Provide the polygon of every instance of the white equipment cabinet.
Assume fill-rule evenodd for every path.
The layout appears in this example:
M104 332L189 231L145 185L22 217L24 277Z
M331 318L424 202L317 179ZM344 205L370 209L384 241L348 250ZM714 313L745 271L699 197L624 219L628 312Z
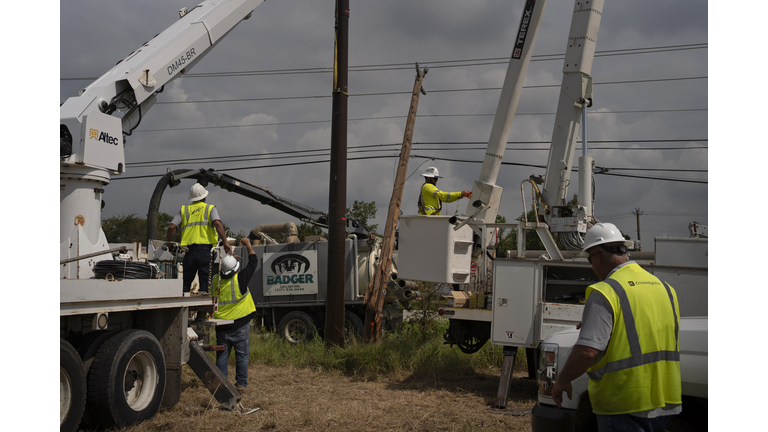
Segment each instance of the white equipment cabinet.
M562 262L523 260L504 260L498 259L494 261L493 316L491 342L498 345L534 348L550 335L565 329L572 328L581 320L585 288L597 280L588 263L576 261L572 262Z

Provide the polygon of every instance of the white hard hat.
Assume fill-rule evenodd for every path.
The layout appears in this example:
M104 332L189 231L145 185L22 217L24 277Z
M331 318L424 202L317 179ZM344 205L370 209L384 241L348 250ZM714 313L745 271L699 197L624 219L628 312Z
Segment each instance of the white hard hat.
M439 176L439 172L437 168L435 167L428 167L425 172L421 175L425 177L434 178L441 178L443 177Z
M604 244L621 242L628 247L632 247L632 242L625 239L618 228L614 225L610 223L599 223L592 226L587 232L585 237L584 246L582 250L586 251L592 247Z
M203 199L208 195L208 191L199 183L196 183L190 188L189 199L190 202L194 202L199 201Z
M240 262L234 257L230 255L225 255L221 261L221 265L222 277L226 278L230 278L238 272L240 266Z

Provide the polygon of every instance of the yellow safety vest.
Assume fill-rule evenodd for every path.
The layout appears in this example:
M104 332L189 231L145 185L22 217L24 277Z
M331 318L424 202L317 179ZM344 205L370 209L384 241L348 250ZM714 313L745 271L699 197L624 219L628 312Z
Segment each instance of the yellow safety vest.
M211 285L211 291L214 295L218 295L218 311L214 313L214 318L218 319L235 320L246 316L255 311L255 306L249 290L246 290L246 294L242 295L240 291L238 279L236 275L229 279L222 279L220 290L218 280L220 275L215 275L212 280Z
M461 198L461 192L445 192L441 191L433 184L425 182L421 188L418 205L420 215L439 215L442 208L442 202L453 202Z
M589 286L586 291L586 298L594 291L598 291L604 295L612 307L614 316L611 338L603 358L588 369L589 382L589 393L594 413L601 415L616 415L650 410L681 402L681 381L679 365L679 307L676 293L673 288L649 273L636 264L628 264L616 271L605 281Z
M211 220L210 215L214 205L201 202L197 202L189 205L183 205L181 208L181 215L182 219L181 226L181 245L198 244L214 244L218 241L218 236Z

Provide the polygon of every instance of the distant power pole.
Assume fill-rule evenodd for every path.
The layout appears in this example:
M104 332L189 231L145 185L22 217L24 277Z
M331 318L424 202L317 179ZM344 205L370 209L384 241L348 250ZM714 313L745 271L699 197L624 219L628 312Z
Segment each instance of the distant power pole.
M641 239L640 220L639 216L644 213L643 212L640 208L635 208L632 214L636 215L637 231L638 247L638 251L642 251Z
M366 310L364 330L364 337L367 341L376 342L380 337L382 325L381 321L384 299L384 291L390 279L389 271L391 266L395 237L395 228L397 223L411 148L411 142L414 128L420 93L427 94L422 88L422 82L429 68L420 71L417 62L416 67L417 73L410 106L392 195L388 210L379 263L369 283L365 298Z

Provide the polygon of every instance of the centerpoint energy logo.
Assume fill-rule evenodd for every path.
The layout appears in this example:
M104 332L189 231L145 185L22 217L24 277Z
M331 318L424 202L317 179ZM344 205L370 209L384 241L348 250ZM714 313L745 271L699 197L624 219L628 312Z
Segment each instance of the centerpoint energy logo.
M295 295L318 294L317 269L317 251L313 250L291 252L263 253L264 282L264 296L285 295Z

